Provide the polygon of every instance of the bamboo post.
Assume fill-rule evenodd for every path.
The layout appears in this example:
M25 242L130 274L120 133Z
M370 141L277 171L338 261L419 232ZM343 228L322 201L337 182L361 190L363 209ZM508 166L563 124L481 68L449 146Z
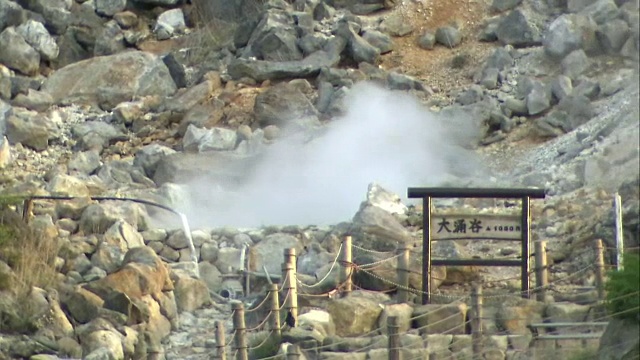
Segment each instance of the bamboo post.
M22 213L23 221L27 224L29 223L30 219L33 209L33 200L34 199L28 198L24 200L23 205Z
M471 316L472 347L473 359L482 358L482 340L483 336L482 325L482 318L483 314L482 307L482 287L478 284L474 284L471 295L472 317Z
M341 261L342 261L341 271L340 278L340 283L343 284L343 289L342 296L347 296L352 290L352 277L351 277L353 269L352 266L352 236L346 236L343 240Z
M226 344L225 335L224 323L221 321L216 321L215 323L216 353L216 360L226 360L225 347Z
M623 268L624 241L623 234L622 203L621 196L617 192L614 197L615 223L616 229L615 233L616 247L617 270L622 272Z
M244 311L244 304L239 301L233 301L231 304L233 312L233 321L235 336L234 336L236 356L236 360L248 360L248 349L246 335L246 329Z
M292 344L287 347L286 354L286 360L299 360L301 356L301 351L299 346L295 344Z
M283 284L285 293L286 301L284 305L285 309L290 312L297 324L298 310L298 306L296 276L296 253L295 248L289 248L285 250L285 259L286 283Z
M548 284L548 274L546 241L536 241L535 244L536 280L537 296L537 301L543 302L545 301L546 293L546 287Z
M280 313L280 308L278 290L278 284L269 284L269 294L271 301L270 323L271 331L271 336L276 336L274 337L280 338L281 334Z
M409 270L410 250L406 245L399 249L399 255L397 265L397 280L400 287L398 287L398 292L397 303L408 303L409 294L408 290L409 286Z
M604 260L604 248L603 243L601 239L596 239L596 243L595 247L596 251L596 266L595 270L596 276L596 287L599 300L604 300L605 296L604 287L604 275L605 271L604 269L605 265Z
M387 317L388 345L388 360L400 360L401 358L400 352L401 348L399 332L398 317L394 316Z

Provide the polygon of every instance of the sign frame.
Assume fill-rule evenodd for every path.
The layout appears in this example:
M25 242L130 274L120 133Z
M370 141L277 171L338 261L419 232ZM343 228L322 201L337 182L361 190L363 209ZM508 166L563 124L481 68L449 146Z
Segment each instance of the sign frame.
M522 295L525 299L530 297L529 275L530 267L530 224L531 220L530 207L530 199L545 199L545 189L533 188L410 188L408 190L408 198L423 198L423 242L422 261L423 265L422 278L422 304L430 304L431 266L516 266L521 268L521 285ZM441 216L443 214L431 214L431 204L433 198L486 198L521 199L521 210L520 219L521 233L519 238L504 240L511 241L521 241L521 260L490 259L441 259L431 260L432 220L432 215Z

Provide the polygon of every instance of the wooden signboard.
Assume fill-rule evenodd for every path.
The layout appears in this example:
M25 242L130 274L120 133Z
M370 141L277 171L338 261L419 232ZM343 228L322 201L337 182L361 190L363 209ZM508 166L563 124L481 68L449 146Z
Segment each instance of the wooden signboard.
M480 214L443 214L431 213L431 240L456 240L460 239L487 240L508 240L510 241L522 239L522 219L520 215Z

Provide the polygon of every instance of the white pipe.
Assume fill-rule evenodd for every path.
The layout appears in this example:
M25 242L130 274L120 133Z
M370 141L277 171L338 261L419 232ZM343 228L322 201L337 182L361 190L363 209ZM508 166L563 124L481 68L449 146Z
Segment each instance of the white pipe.
M198 259L193 241L189 224L186 215L177 211L176 214L180 217L185 235L187 237L191 254L191 260L194 265L196 276L198 278L200 278L199 268L198 263Z

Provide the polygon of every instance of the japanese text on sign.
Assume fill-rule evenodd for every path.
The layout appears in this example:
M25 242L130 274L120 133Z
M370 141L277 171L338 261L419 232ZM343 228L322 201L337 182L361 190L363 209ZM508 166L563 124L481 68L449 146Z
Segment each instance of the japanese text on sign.
M456 239L491 239L514 240L520 240L522 235L521 220L520 216L516 215L471 214L432 214L430 227L431 231L431 237L433 240Z

